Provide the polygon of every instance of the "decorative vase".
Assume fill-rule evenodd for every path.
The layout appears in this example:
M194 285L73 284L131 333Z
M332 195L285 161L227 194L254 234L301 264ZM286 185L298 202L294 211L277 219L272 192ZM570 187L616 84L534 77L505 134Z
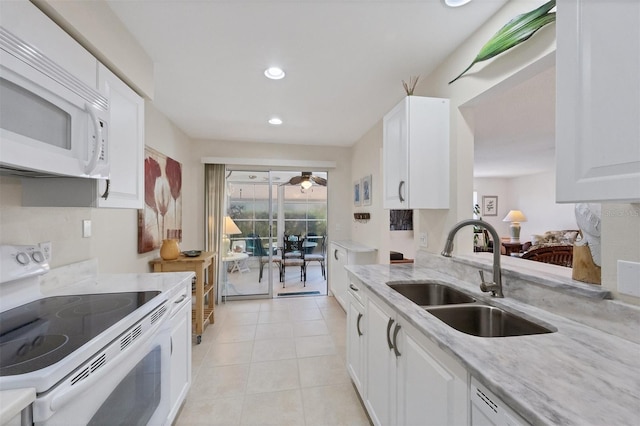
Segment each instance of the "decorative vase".
M163 260L174 260L178 258L180 254L180 249L178 245L178 241L174 239L164 239L160 249L160 255Z

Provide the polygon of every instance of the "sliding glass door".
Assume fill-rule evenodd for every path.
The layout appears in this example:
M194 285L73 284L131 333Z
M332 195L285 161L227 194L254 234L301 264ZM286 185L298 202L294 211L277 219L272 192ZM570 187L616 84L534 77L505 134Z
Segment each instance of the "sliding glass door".
M303 172L295 171L250 171L228 170L226 187L227 215L223 238L222 275L224 281L221 287L226 300L301 295L327 295L325 252L326 254L327 198L326 173L317 173L319 183L302 186L299 181ZM304 239L304 253L298 253L298 258L292 259L285 252L285 235ZM308 255L314 261L306 261L304 255Z
M273 297L273 281L279 282L279 272L277 246L275 236L277 232L277 186L271 182L271 173L263 171L229 171L227 179L227 214L236 226L228 235L231 251L222 257L224 269L223 273L228 299L240 298Z

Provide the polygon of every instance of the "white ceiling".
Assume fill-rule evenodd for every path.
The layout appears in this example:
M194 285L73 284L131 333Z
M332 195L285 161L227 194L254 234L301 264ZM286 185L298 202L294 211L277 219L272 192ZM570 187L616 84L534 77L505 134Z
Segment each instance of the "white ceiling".
M155 65L155 106L191 137L216 140L351 146L405 95L401 81L416 75L425 77L477 28L505 4L507 0L477 0L460 8L448 8L439 0L110 0L106 1L151 57ZM285 79L276 81L267 80L262 73L268 66L281 66L287 74ZM266 123L273 116L279 116L285 123L277 128Z
M416 75L425 76L508 0L477 0L460 8L449 8L438 0L108 0L110 6L151 57L155 66L155 106L191 137L200 139L339 146L351 146L405 95L401 81ZM553 68L513 89L476 106L475 160L474 173L475 177L512 177L552 170L554 166L555 72ZM272 81L264 77L263 70L270 66L281 66L287 74L284 80ZM277 127L266 123L273 116L279 116L285 123Z

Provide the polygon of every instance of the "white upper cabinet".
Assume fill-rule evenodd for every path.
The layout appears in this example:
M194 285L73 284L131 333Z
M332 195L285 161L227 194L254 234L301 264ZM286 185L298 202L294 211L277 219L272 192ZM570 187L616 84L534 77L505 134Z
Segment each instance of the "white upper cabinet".
M109 193L106 199L102 197L98 198L98 207L143 208L144 184L144 100L128 86L103 65L99 63L98 74L99 89L110 100L110 113L109 130L111 175L109 182ZM106 187L98 192L104 194ZM100 181L100 185L106 185L105 181Z
M37 48L43 54L87 85L96 89L96 72L97 60L70 36L28 0L16 0L14 1L0 1L0 23L2 27L10 32L15 36Z
M61 177L42 179L26 178L22 180L22 206L55 207L111 207L140 209L144 203L144 99L110 71L30 2L20 1L0 2L0 17L3 28L31 44L50 59L87 85L96 89L109 99L110 110L106 128L109 146L106 154L110 163L110 177L109 181L80 178Z
M441 209L449 207L449 99L407 96L383 118L383 197L384 209Z
M557 89L556 136L557 202L601 201L640 202L640 1L584 0L564 0L557 4Z

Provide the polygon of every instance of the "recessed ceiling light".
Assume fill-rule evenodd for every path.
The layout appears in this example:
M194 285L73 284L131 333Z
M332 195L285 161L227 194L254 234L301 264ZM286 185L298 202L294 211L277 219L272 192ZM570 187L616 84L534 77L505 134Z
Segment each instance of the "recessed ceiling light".
M470 2L472 0L444 0L444 2L447 6L452 7L457 7L462 6Z
M285 77L285 73L281 68L275 67L270 67L264 71L264 74L267 78L277 80L281 79Z
M269 124L276 125L281 125L283 122L280 118L274 117L268 120Z

